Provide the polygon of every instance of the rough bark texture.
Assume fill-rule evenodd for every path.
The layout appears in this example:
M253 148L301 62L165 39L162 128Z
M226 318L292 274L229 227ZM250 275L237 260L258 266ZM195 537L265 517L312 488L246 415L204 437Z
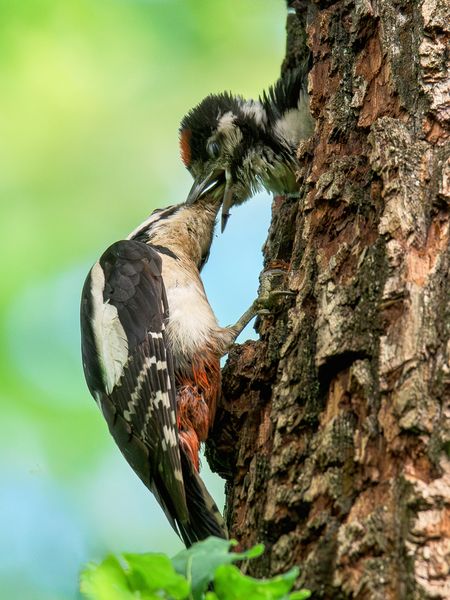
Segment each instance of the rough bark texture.
M273 219L264 251L266 267L275 265L284 269L274 286L297 291L297 297L281 299L273 314L259 321L261 340L234 347L223 373L224 395L208 453L212 466L227 479L227 517L231 534L245 546L264 541L267 553L243 567L251 575L266 576L300 564L302 585L313 590L314 598L403 599L450 599L450 258L449 235L450 207L450 145L448 141L450 114L450 18L447 0L357 0L316 3L317 11L302 34L303 17L290 16L286 68L301 56L305 38L312 51L312 67L309 80L311 105L317 123L314 137L299 148L299 199L275 198L273 205Z

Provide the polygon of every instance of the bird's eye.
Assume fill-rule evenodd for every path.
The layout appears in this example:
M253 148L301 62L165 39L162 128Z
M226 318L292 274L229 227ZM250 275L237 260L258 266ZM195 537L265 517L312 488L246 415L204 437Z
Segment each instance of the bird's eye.
M207 151L211 158L217 158L219 157L221 148L219 143L216 141L209 141L207 145Z

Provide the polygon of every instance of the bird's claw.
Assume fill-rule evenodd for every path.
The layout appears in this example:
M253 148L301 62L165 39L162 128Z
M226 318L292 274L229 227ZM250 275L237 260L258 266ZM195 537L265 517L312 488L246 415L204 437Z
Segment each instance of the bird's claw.
M273 289L274 285L279 286L285 282L286 270L274 268L263 272L260 278L260 289L258 297L249 308L234 325L228 327L227 330L232 333L229 345L233 344L237 337L247 324L256 316L267 316L271 315L276 307L278 299L283 296L295 296L297 293L290 290L280 289Z
M273 268L264 271L260 277L260 286L258 298L255 302L259 315L261 310L272 312L275 305L280 297L295 296L295 292L289 290L283 289L286 283L286 270L279 268Z
M255 314L262 316L266 316L273 313L273 309L274 309L279 299L284 296L284 297L295 296L296 294L295 292L288 290L269 290L271 291L264 290L258 297L255 301L253 305L255 310Z

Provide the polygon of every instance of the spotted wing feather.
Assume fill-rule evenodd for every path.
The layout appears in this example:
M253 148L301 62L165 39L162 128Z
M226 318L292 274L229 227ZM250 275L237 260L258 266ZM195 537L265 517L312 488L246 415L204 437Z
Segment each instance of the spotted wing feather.
M177 533L188 517L181 465L176 418L176 394L172 354L166 343L164 321L168 311L166 295L161 275L161 259L157 252L142 242L130 240L115 243L105 252L90 272L83 289L81 305L81 330L83 365L88 387L99 404L108 424L110 431L124 456L144 483L155 495Z

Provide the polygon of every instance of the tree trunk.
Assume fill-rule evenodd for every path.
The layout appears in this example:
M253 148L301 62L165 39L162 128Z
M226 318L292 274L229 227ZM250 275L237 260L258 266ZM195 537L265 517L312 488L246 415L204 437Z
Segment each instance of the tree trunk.
M311 108L316 121L315 136L299 148L299 198L274 198L272 222L264 250L266 269L276 267L280 273L274 287L296 291L296 297L281 297L272 315L259 318L260 339L233 348L223 372L223 395L208 453L212 466L228 480L226 514L231 535L246 547L261 541L267 546L264 556L243 566L250 575L267 576L299 564L302 584L314 592L314 598L345 599L450 599L450 254L449 237L450 183L449 142L450 100L449 51L450 17L447 0L344 0L333 3L318 2L304 34L304 14L288 16L288 53L283 67L292 66L305 50L305 38L313 54L309 81Z

